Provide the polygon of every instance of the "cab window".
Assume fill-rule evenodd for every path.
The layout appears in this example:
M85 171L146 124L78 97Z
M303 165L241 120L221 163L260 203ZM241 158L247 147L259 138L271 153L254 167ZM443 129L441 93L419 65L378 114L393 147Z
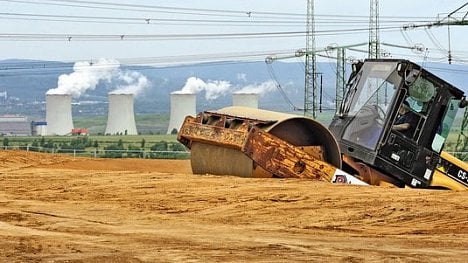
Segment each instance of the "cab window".
M437 93L437 87L430 81L423 77L419 77L417 80L408 87L408 96L406 100L409 105L410 109L414 115L417 120L412 128L414 131L409 137L415 141L419 141L420 136L422 135L421 132L423 131L426 124L428 113L430 112L432 104Z
M437 128L437 132L435 135L431 146L434 151L439 152L441 151L446 139L447 139L449 133L456 116L458 109L458 105L460 104L460 100L458 100L452 99L449 103L446 111L443 117L440 127Z

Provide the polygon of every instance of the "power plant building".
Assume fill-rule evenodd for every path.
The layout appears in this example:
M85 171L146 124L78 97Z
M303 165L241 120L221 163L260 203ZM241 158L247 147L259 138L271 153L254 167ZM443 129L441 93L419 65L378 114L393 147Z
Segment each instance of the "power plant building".
M181 127L184 120L187 115L194 116L196 115L196 93L183 93L173 92L170 97L171 105L169 126L168 127L167 134L171 134L174 130L179 131L180 127Z
M47 135L65 135L70 134L73 128L72 111L72 105L71 107L72 98L70 94L46 94L46 113L47 131Z
M133 94L123 94L109 93L108 96L109 104L107 125L106 127L105 134L115 135L117 134L132 135L136 135L139 133L137 131L134 113L134 98Z
M46 136L47 134L47 122L43 121L33 121L31 124L32 131L32 135L42 136Z
M24 116L12 115L2 115L4 116L0 116L0 134L2 135L15 136L30 136L31 134L31 124L28 120L28 118Z
M259 97L258 93L248 93L236 92L238 93L233 93L232 96L233 106L240 106L254 108L258 108L258 97Z

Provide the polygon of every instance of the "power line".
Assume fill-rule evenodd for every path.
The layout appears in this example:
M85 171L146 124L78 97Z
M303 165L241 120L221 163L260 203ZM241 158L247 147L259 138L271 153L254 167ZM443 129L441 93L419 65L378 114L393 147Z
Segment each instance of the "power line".
M271 63L266 63L268 72L272 81L274 81L275 85L275 86L285 102L295 111L298 110L302 110L297 107L294 104L290 99L279 82L272 65Z
M0 77L30 76L41 75L39 76L47 75L51 75L64 74L65 69L72 69L74 65L68 65L70 66L58 67L57 69L41 71L30 71L24 72L26 71L10 72L5 72L5 73L0 70ZM140 71L151 70L163 70L172 68L176 68L193 67L195 64L174 64L172 65L164 65L164 67L144 66L143 65L137 66L132 66L131 69ZM244 64L257 63L260 61L236 61L223 61L209 62L199 63L195 65L198 67L206 67L223 65L238 64Z
M3 19L12 19L28 21L37 21L64 22L98 23L134 24L144 24L159 25L163 23L171 22L172 25L186 25L187 23L194 24L204 24L249 25L259 25L300 26L304 26L304 21L296 20L285 20L277 19L273 20L255 19L242 20L212 19L195 19L173 18L147 17L97 16L60 15L49 14L21 13L1 12L0 16L4 16ZM364 20L345 19L327 18L322 19L318 19L316 23L324 25L333 25L333 26L342 24L348 26L364 25L368 22ZM395 20L390 21L383 21L384 24L399 24L403 21ZM414 22L425 22L420 20Z
M191 40L196 39L243 38L288 37L300 37L305 36L306 32L302 31L279 31L275 32L252 32L230 33L219 33L179 34L59 34L25 33L21 34L15 33L0 33L0 41L71 41L105 41L128 40L136 41L141 40ZM321 30L316 31L316 35L330 35L362 33L367 33L368 28L357 28L353 29ZM385 31L389 32L394 31L398 31L400 27L381 27L381 31Z
M90 8L123 11L154 12L172 14L177 14L203 16L210 16L233 17L258 19L259 18L272 18L279 19L288 17L298 19L295 21L303 21L307 14L297 13L291 13L271 12L247 10L231 10L209 9L187 8L163 6L127 4L115 3L107 3L95 1L75 1L53 0L47 0L52 3L23 0L0 0L5 2L40 5L51 5L67 7ZM386 22L400 23L407 22L410 20L415 20L418 22L429 22L433 20L433 17L417 16L381 16L382 21L387 21L384 19L393 19ZM368 16L361 15L317 14L316 17L319 21L320 18L325 19L331 17L330 21L338 21L343 18L360 18L362 23L368 23ZM234 14L236 15L229 15L229 13Z
M96 1L69 0L47 0L53 2L79 3L80 4L89 4L107 6L114 6L134 8L154 9L171 10L188 11L193 12L193 11L209 13L221 13L225 14L226 13L247 15L258 14L267 15L290 16L298 16L298 14L291 13L269 12L254 12L248 11L230 10L212 9L196 8L174 7L160 6L152 5L130 4L126 4L120 3L116 4Z
M140 40L144 41L151 40L191 40L198 39L241 38L253 38L276 37L296 37L304 35L306 33L299 31L280 31L278 32L234 33L217 33L209 34L205 33L195 34L121 34L26 34L4 33L0 33L0 41L10 40L17 41L86 41L106 41L127 40L136 41Z
M0 19L9 19L23 21L29 20L36 21L115 24L156 25L166 24L184 26L198 25L203 26L267 26L271 28L282 26L303 26L305 14L273 12L230 10L202 9L153 5L124 4L120 3L106 3L98 1L66 0L47 0L39 2L26 0L0 0L2 2L7 2L19 4L50 5L62 5L63 7L80 8L109 9L121 9L126 11L154 12L171 14L175 13L188 16L201 15L209 17L224 17L219 19L195 19L188 17L175 18L151 17L134 15L128 17L128 13L124 16L119 15L107 16L68 15L17 13L0 13ZM110 34L74 34L70 33L58 34L28 34L0 33L0 41L19 41L30 42L39 41L43 42L56 41L108 41L112 42L125 41L153 41L235 39L274 38L293 38L304 37L306 32L299 30L279 30L270 32L244 32L203 34L156 34L140 35L127 33L108 35ZM321 28L334 27L326 30L316 30L316 36L332 36L368 33L368 28L364 26L368 21L367 16L351 15L334 15L325 14L316 16L315 24L321 24ZM403 21L407 23L414 19L425 22L429 21L429 17L395 16L380 16L379 24L389 25L379 27L380 32L402 32L401 26L397 24ZM442 52L446 51L431 32L427 33L432 43ZM453 59L464 62L463 58L458 57ZM266 19L274 16L276 20ZM410 41L408 36L405 41Z
M41 5L50 5L66 7L70 7L87 8L120 11L154 12L175 14L196 15L204 16L207 15L230 16L243 17L250 17L258 15L291 16L304 16L303 14L285 13L275 12L249 11L210 9L175 7L151 5L126 4L122 3L109 3L94 1L75 1L71 0L67 1L63 0L48 0L49 3L45 2L38 2L22 0L0 0L1 1L19 3Z
M127 65L146 65L144 66L153 65L163 65L165 67L171 64L177 65L195 63L214 63L220 61L224 63L228 63L228 61L244 62L251 61L263 61L266 56L273 53L278 54L288 54L295 51L289 50L271 50L267 51L247 52L218 53L175 56L152 57L138 58L118 58L116 59L119 63ZM18 62L0 62L0 72L7 72L42 71L65 69L72 68L73 66L73 61L63 62L40 62L22 61ZM91 63L95 60L86 60Z
M66 15L37 14L28 13L0 13L0 15L11 17L20 17L25 20L33 18L47 18L62 19L60 21L68 21L67 18L74 22L89 22L90 19L95 20L126 22L140 22L143 24L149 24L154 21L159 22L199 23L234 23L267 24L303 24L302 22L291 20L287 21L269 20L233 20L193 19L170 18L130 17L120 17L98 16L88 16Z
M192 63L224 61L263 61L268 56L274 54L279 57L294 54L296 50L261 50L263 51L245 52L233 52L204 54L184 55L172 56L150 57L120 58L116 58L121 64L132 65L166 65L171 64ZM53 62L41 62L22 61L18 62L0 62L0 72L6 72L34 70L45 71L43 70L56 69L71 68L75 61ZM385 43L381 44L399 48L411 49L408 47ZM354 48L347 48L348 50L363 53L367 53L367 51ZM404 54L392 53L392 55L410 57L412 55ZM444 58L429 57L430 60L437 61L443 60ZM86 60L92 63L95 60ZM302 60L297 62L304 64ZM419 58L419 56L413 56L411 57ZM323 55L322 57L331 57L327 56ZM324 51L328 54L328 50Z
M225 16L230 13L234 14L238 17L261 17L266 15L270 16L289 17L296 17L302 20L307 16L303 13L267 12L265 11L244 10L209 9L191 8L170 6L150 5L129 4L101 2L97 1L61 0L47 0L52 3L31 1L25 0L0 0L1 1L6 2L30 4L41 5L54 5L68 7L90 8L97 9L105 7L114 7L114 9L125 11L139 11L150 12L156 10L165 10L164 12L174 11L175 10L179 11L178 14L201 15L214 15L220 12L219 16ZM402 19L400 22L408 21L409 19L428 20L432 20L434 17L424 16L380 16L384 19L389 18L396 19ZM316 17L329 17L338 18L336 17L359 18L366 19L369 17L365 15L351 15L329 14L317 14Z

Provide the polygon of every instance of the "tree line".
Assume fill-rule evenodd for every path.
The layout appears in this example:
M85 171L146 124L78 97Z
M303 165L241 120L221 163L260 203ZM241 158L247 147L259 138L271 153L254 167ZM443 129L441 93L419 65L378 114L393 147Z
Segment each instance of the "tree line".
M32 151L59 153L67 153L80 154L87 153L96 155L96 157L111 158L141 158L164 159L186 159L190 157L185 146L178 142L159 141L148 147L144 138L138 143L126 143L121 139L120 139L114 143L108 143L101 147L99 140L91 140L86 136L72 138L68 141L55 141L50 138L42 137L39 139L34 139L29 143L24 142L17 145L17 148ZM5 149L14 147L10 142L9 137L3 137L3 146Z

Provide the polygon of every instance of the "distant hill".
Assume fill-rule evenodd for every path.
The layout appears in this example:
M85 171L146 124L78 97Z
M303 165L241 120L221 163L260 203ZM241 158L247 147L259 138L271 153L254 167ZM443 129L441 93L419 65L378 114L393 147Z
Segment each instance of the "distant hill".
M275 81L282 89L276 88L263 95L259 101L260 107L273 110L286 111L291 111L294 107L287 102L291 101L296 107L302 107L304 94L304 66L302 62L289 63L278 61L270 65L263 62L242 62L226 61L228 62L204 63L191 65L167 67L133 66L122 65L121 69L139 72L144 75L151 81L151 85L137 98L135 103L136 113L167 113L170 109L170 93L181 89L189 77L196 77L206 81L229 81L233 88L215 100L206 100L202 91L197 98L197 111L218 108L231 105L231 92L249 85L259 85L268 81ZM21 104L36 103L40 108L30 107L22 107L19 112L14 112L15 108L3 107L3 113L19 113L27 115L45 116L45 109L43 104L47 90L56 87L59 75L73 73L73 63L67 63L51 61L19 60L2 60L0 64L0 92L7 91L8 97L14 97ZM106 115L107 93L113 88L105 83L100 83L95 90L89 91L75 101L93 101L77 111L76 114ZM426 65L428 69L468 93L468 88L466 74L468 66L430 63ZM322 99L324 108L332 108L335 95L335 63L317 63L323 85Z

